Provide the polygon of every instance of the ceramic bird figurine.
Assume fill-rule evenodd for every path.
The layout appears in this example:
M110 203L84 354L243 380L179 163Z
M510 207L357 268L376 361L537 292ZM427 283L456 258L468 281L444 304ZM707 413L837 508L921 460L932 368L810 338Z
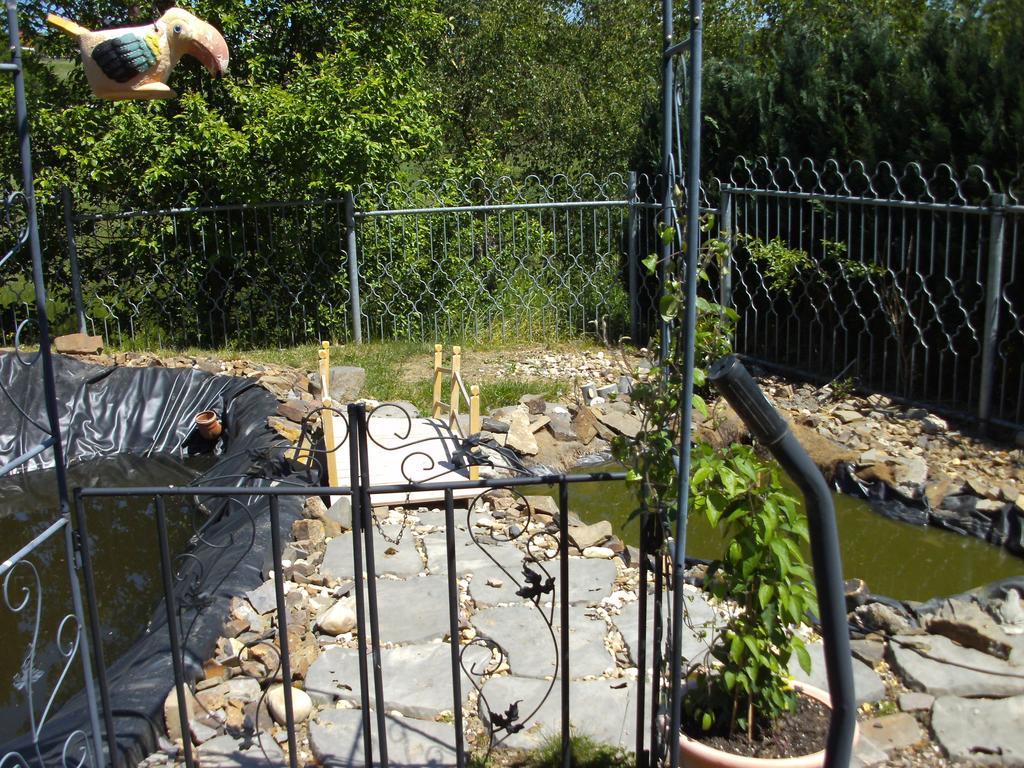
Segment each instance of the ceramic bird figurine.
M212 75L219 78L226 72L229 61L228 48L222 35L210 25L184 10L176 7L169 9L155 22L148 25L91 31L70 20L49 13L47 20L50 24L77 38L87 79L96 97L113 100L134 99L173 99L177 93L166 84L171 71L183 56L190 55L198 59Z

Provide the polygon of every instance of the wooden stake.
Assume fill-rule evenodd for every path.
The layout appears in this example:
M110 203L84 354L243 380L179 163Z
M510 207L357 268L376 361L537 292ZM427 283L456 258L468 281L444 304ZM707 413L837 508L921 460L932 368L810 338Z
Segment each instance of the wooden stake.
M452 378L451 389L451 407L449 413L449 426L454 432L457 428L460 399L461 357L461 346L454 346L452 351L451 374Z
M328 410L333 404L330 395L330 342L324 341L321 348L318 352L320 377L322 386L321 399L325 410L320 413L323 427L328 485L337 486L339 475L337 446L335 441L334 422L334 413Z
M443 349L441 344L435 344L434 349L433 390L433 397L431 417L435 419L440 418L441 410L440 404L442 387L442 375Z
M480 389L478 385L472 385L470 389L470 424L469 431L471 435L478 434L481 430L480 397ZM469 479L474 480L479 479L479 467L475 465L471 465L469 469Z

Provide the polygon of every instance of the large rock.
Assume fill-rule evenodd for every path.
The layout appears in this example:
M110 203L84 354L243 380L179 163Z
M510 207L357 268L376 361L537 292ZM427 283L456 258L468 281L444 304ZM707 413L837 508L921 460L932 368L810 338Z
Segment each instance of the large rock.
M585 406L579 408L575 416L571 425L576 434L579 441L588 446L598 434L597 420L590 408Z
M382 682L387 711L396 711L406 716L432 719L454 707L453 698L451 646L445 643L435 643L381 649ZM358 649L334 646L326 649L311 667L306 680L306 690L316 704L329 705L336 701L361 703ZM461 659L461 693L464 700L473 689L471 678L476 681L489 666L491 658L489 650L478 645L463 648ZM374 705L373 682L370 675L369 701Z
M509 428L506 439L506 445L522 455L536 455L539 451L539 446L530 425L528 413L524 406L521 410L517 410L511 413L508 418Z
M363 368L352 366L331 366L330 371L330 390L329 395L336 405L356 401L360 396L366 381L366 373ZM323 386L318 372L311 374L309 380L319 392L323 394Z
M577 431L574 427L573 419L568 409L563 406L549 406L546 413L550 420L547 426L552 435L556 440L564 442L571 442L576 440L578 436ZM591 441L596 431L590 437Z
M57 352L63 354L74 354L79 355L96 354L102 351L104 344L102 337L79 333L75 333L56 337L54 341Z
M611 523L605 519L591 525L570 526L569 531L570 540L582 551L590 547L594 547L603 544L614 534Z
M642 428L642 421L630 413L615 409L608 408L606 409L594 409L594 414L599 421L614 432L629 438L634 438Z
M939 745L951 759L970 765L1014 766L1020 768L1024 765L1024 710L1024 696L996 700L943 696L936 700L932 710L931 726Z
M963 696L998 697L1024 694L1024 668L1014 666L1005 661L973 649L961 647L942 635L906 635L892 638L890 646L894 667L909 688L924 691L936 696Z
M457 765L454 724L406 718L387 714L385 728L388 750L389 765L399 768L443 768ZM331 710L321 711L310 725L309 732L310 747L320 764L332 768L362 768L366 765L362 713L359 709ZM379 737L376 714L370 714L371 741L375 764L379 757Z
M326 611L320 618L317 623L322 632L334 636L353 631L358 623L354 608L346 600L339 600Z
M938 612L928 619L926 627L930 633L943 635L965 647L972 648L1002 659L1009 659L1013 648L1007 636L991 617L976 604L959 600L947 600L940 608Z
M275 685L269 689L267 696L268 709L275 722L283 725L287 725L287 710L285 698L285 690L283 685ZM297 688L291 687L293 722L297 724L305 721L312 711L312 701L306 692Z

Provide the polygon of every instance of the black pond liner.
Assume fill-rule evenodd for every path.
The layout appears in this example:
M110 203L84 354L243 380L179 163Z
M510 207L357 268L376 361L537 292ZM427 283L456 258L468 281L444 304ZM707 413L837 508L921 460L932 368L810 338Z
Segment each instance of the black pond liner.
M219 458L213 468L195 480L198 498L210 516L186 557L174 560L180 566L174 588L182 627L186 677L191 680L201 676L203 662L211 657L229 614L230 599L262 585L265 565L271 561L269 497L246 494L243 489L278 483L316 485L318 479L299 472L282 457L288 444L267 425L267 417L277 412L277 398L252 380L211 374L192 369L144 368L105 368L54 355L56 387L67 461L73 463L119 454L141 455L216 452ZM157 739L164 732L163 706L174 680L164 604L160 600L142 638L120 658L108 662L108 680L119 750L126 765L134 765L157 748ZM0 355L0 380L24 414L8 400L0 410L0 464L39 442L44 436L26 416L45 424L44 394L39 365L23 366L13 353ZM46 723L41 744L44 758L59 759L66 738L79 728L88 731L87 699L81 691L70 698ZM214 448L194 431L194 414L211 408L221 414L225 432ZM280 496L281 528L286 532L302 514L302 496ZM202 486L240 486L236 504L223 497L201 497ZM0 746L0 754L16 751L33 754L31 743L25 738ZM31 461L27 469L45 469L54 463L49 450Z
M977 498L969 494L948 495L937 508L932 508L924 497L917 499L909 497L882 481L864 481L856 476L850 463L841 463L837 469L834 482L836 489L848 495L867 500L875 512L893 520L924 526L932 526L960 534L974 537L1003 548L1015 556L1024 557L1024 520L1011 502L994 511L977 510Z

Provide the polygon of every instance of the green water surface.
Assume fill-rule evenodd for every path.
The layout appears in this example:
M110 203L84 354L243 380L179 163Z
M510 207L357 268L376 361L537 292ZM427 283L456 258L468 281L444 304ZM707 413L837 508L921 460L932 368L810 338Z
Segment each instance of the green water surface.
M924 601L933 597L956 594L1006 577L1024 575L1024 560L981 540L934 528L893 521L873 511L867 502L836 493L834 499L839 529L844 574L848 578L858 577L864 580L872 592L899 599ZM587 523L610 520L617 535L628 544L639 544L638 523L630 518L637 505L636 494L623 481L572 484L569 488L569 507ZM686 555L706 559L716 559L721 553L720 535L702 518L690 518L687 528ZM580 472L620 471L620 465L610 463L579 467Z

